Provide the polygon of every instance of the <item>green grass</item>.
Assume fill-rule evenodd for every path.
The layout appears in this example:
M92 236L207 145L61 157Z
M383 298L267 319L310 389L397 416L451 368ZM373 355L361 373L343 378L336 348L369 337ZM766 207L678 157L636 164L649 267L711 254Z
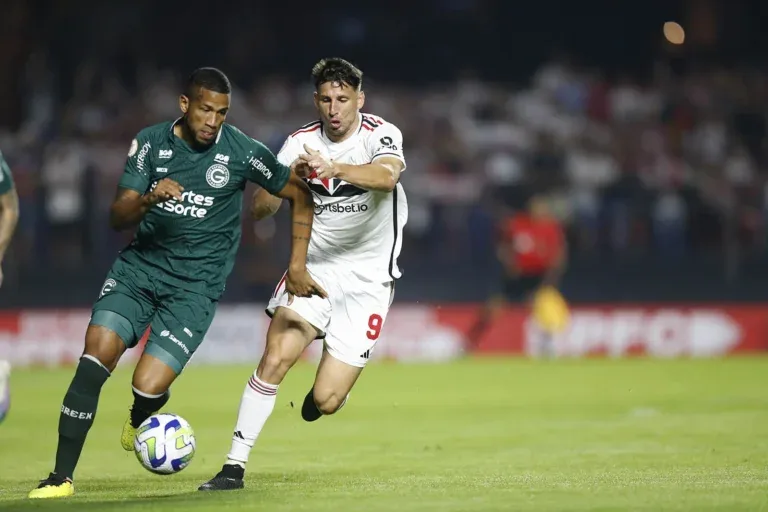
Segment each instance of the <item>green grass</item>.
M190 466L177 475L160 477L141 469L132 453L122 452L118 439L130 402L129 371L120 371L108 382L76 476L77 496L63 501L29 502L25 494L52 469L59 407L72 370L18 370L13 374L13 410L0 428L0 509L156 511L249 510L375 511L586 510L746 510L768 510L768 358L703 361L594 360L543 362L507 359L463 361L448 365L370 365L344 410L310 425L300 419L299 405L313 378L313 366L298 365L280 389L276 409L252 454L245 491L211 494L196 493L197 486L217 472L228 450L240 396L251 368L192 367L176 385L168 409L186 417L196 431L198 452Z

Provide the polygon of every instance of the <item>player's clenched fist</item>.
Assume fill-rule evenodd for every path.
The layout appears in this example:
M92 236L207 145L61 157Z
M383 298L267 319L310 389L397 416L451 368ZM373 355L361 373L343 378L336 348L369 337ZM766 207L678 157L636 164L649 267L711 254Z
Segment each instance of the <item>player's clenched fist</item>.
M172 199L181 200L182 193L184 189L180 184L175 181L168 178L166 178L159 181L154 189L149 192L146 196L150 204L158 204Z
M306 161L300 158L296 158L292 163L290 167L292 172L293 172L300 178L304 179L309 178L314 171L309 165Z
M293 296L306 297L310 297L316 295L326 299L328 296L324 289L318 284L313 279L305 268L301 271L290 270L287 272L285 285L289 295L289 304L292 303Z

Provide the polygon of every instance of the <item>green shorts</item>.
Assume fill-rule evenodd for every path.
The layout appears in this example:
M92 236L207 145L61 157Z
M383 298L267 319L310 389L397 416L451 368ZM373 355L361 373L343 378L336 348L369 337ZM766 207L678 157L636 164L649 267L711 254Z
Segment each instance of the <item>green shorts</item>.
M187 291L163 282L147 273L139 266L127 264L118 260L109 272L98 299L94 304L90 324L105 327L115 332L130 349L136 346L149 325L151 332L144 352L161 360L179 375L203 340L213 319L218 301L203 295Z

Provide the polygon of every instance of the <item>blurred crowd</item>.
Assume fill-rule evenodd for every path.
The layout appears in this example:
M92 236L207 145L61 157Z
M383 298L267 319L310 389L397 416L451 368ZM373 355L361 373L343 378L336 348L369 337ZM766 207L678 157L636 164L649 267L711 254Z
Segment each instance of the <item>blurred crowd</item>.
M496 264L494 245L498 220L523 206L531 194L544 194L567 230L573 265L644 260L676 262L712 255L719 271L735 276L745 255L763 255L768 217L767 72L756 65L706 65L681 68L668 56L632 73L606 72L610 66L587 65L564 54L540 62L524 81L494 80L457 61L458 78L426 80L411 70L417 59L389 60L389 47L376 46L374 36L389 20L372 12L340 22L333 48L352 50L365 44L366 58L357 62L366 72L367 110L402 128L408 167L402 178L409 198L410 214L402 260L407 276L418 276L413 288L426 290L447 275L473 275ZM149 29L174 13L157 12L154 19L146 16L152 6L117 2L108 17L97 2L81 22L103 17L110 25L99 32L78 32L76 41L91 49L85 59L56 48L57 40L72 45L56 16L74 16L60 6L48 13L47 45L31 46L17 78L22 95L19 124L0 130L0 146L12 167L21 201L21 223L6 263L6 289L51 271L57 276L102 273L130 236L109 231L106 215L133 135L146 125L175 118L190 55L149 51L156 40L183 36L190 11L173 28L175 36ZM250 30L232 31L221 66L235 82L230 121L277 152L287 134L315 118L308 75L312 62L323 55L303 55L292 73L285 73L285 55L294 46L268 46L275 27L254 14L231 22L235 28L248 18ZM255 225L244 216L243 248L232 282L234 298L273 286L287 257L289 240L285 211L274 218ZM468 23L480 38L493 17L485 2L465 0L431 5L444 27ZM466 283L479 297L491 286L496 274L485 271L485 282L473 278ZM443 65L435 43L413 50ZM270 48L250 66L246 48ZM32 4L14 0L9 4L21 12ZM494 53L478 63L488 69ZM311 22L300 15L297 26ZM140 30L145 36L127 37ZM381 72L388 66L398 73Z
M718 71L680 76L661 66L647 83L623 79L609 84L597 73L560 60L542 65L526 87L513 88L466 78L447 86L415 87L377 84L369 88L366 109L398 125L404 133L408 169L403 178L411 208L406 259L456 266L477 264L493 253L494 220L521 206L532 193L545 193L567 227L574 253L653 251L666 257L682 257L694 251L722 248L729 231L743 247L763 247L768 199L766 125L768 74L756 71ZM176 117L183 76L160 70L141 72L140 95L129 94L117 77L96 73L86 65L79 69L75 97L58 109L45 80L46 62L40 55L29 63L29 84L38 84L28 99L27 115L19 131L0 135L0 144L14 170L23 214L13 250L18 265L77 266L111 258L126 238L109 232L105 218L133 136L143 126ZM236 88L229 121L277 151L288 133L314 118L311 85L273 76L248 89ZM271 221L254 227L244 218L246 254L276 268L284 261L287 239ZM263 272L270 281L279 268Z

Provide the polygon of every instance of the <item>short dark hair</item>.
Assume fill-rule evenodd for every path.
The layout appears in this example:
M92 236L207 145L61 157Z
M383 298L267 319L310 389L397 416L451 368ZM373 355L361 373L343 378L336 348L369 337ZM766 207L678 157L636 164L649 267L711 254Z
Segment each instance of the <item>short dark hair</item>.
M316 90L322 84L328 82L338 82L343 83L357 90L361 89L362 83L363 72L358 68L346 60L339 58L327 58L319 61L312 69L312 76Z
M218 93L231 94L231 84L227 76L219 69L211 67L203 67L195 70L188 78L185 91L185 95L190 98L195 96L200 88L203 88Z

